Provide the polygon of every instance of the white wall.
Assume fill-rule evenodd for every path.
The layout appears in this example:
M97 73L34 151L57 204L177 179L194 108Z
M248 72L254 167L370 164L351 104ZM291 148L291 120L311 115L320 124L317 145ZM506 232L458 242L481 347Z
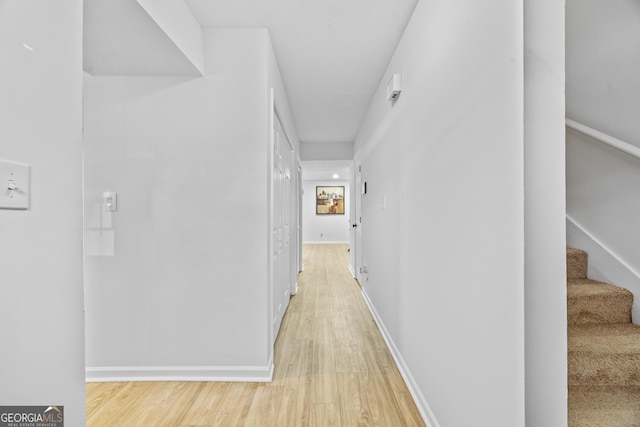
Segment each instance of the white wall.
M567 56L566 71L567 117L640 147L640 122L638 118L637 98L640 93L640 81L637 77L640 72L640 4L634 0L613 0L605 3L595 0L567 0L566 44Z
M324 161L331 160L353 160L354 156L354 142L302 142L300 146L301 150L301 159L305 161L311 161L320 160Z
M640 33L640 6L636 0L615 0L605 4L592 0L581 1L569 0L567 6L567 117L636 146L640 146L640 125L637 99L640 94ZM590 253L589 272L591 278L611 282L629 289L637 296L633 311L635 322L640 318L640 252L637 247L640 236L638 221L640 214L640 161L606 146L573 130L567 130L567 212L569 223L567 239L569 245L583 248Z
M82 64L82 1L0 1L0 158L31 164L31 208L26 211L0 210L0 256L3 268L0 304L0 401L2 405L64 405L66 426L80 426L85 424L84 350L82 262L82 169L81 124Z
M88 256L86 261L87 297L87 364L89 377L210 378L267 379L272 365L269 336L267 270L268 161L270 126L270 87L274 85L273 64L268 63L270 46L267 30L210 30L204 30L207 75L202 78L153 78L93 77L86 80L85 103L85 173L87 239L100 239L100 220L103 239L114 233L113 256ZM119 192L117 213L101 213L100 195L105 189Z
M349 243L350 197L350 182L339 180L303 180L303 239L304 243ZM316 186L345 186L345 215L317 215L315 208Z
M552 0L526 0L525 5L525 70L524 126L525 144L525 287L526 425L530 427L567 426L567 370L566 295L565 191L564 96L564 2Z
M375 96L354 146L368 191L363 200L363 256L369 273L363 289L395 350L429 425L514 427L524 425L524 366L523 111L523 3L501 0L480 3L469 0L460 2L435 1L419 3ZM386 85L392 73L403 73L403 92L394 106L386 100ZM381 207L385 197L387 209Z

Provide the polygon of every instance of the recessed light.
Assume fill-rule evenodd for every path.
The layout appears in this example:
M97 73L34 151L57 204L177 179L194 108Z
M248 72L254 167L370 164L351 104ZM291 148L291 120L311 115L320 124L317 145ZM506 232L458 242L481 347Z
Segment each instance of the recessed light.
M333 174L333 179L338 179L339 177L339 175L337 174Z

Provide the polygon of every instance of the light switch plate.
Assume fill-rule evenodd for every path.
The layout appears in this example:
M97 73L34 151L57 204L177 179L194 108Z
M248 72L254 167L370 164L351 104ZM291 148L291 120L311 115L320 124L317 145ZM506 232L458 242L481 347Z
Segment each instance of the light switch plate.
M30 166L26 164L2 160L0 160L0 209L29 209L30 189Z
M105 211L116 212L117 210L117 193L115 192L107 191L103 193L103 199L104 209Z

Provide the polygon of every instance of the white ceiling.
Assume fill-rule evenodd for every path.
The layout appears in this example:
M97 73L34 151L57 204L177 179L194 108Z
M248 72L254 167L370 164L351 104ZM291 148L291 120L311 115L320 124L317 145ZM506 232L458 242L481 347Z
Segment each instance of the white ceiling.
M418 0L184 0L202 27L261 27L269 30L289 100L298 136L302 142L350 142L354 140L371 98L381 78ZM197 75L192 66L169 39L144 12L135 0L84 0L85 8L84 65L87 72L93 75Z
M203 27L266 27L270 32L276 56L288 95L299 138L304 142L348 142L354 140L372 96L379 83L418 0L185 0Z

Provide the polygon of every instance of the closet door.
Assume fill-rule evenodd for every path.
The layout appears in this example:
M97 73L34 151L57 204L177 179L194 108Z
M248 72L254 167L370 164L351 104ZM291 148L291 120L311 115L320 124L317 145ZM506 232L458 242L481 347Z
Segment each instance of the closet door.
M273 303L273 338L275 342L283 316L288 305L291 292L291 266L292 251L291 238L292 228L291 224L292 218L291 209L292 177L293 151L277 113L274 122L273 166L272 175L273 203L272 214L273 226L272 231L273 253L272 263Z

